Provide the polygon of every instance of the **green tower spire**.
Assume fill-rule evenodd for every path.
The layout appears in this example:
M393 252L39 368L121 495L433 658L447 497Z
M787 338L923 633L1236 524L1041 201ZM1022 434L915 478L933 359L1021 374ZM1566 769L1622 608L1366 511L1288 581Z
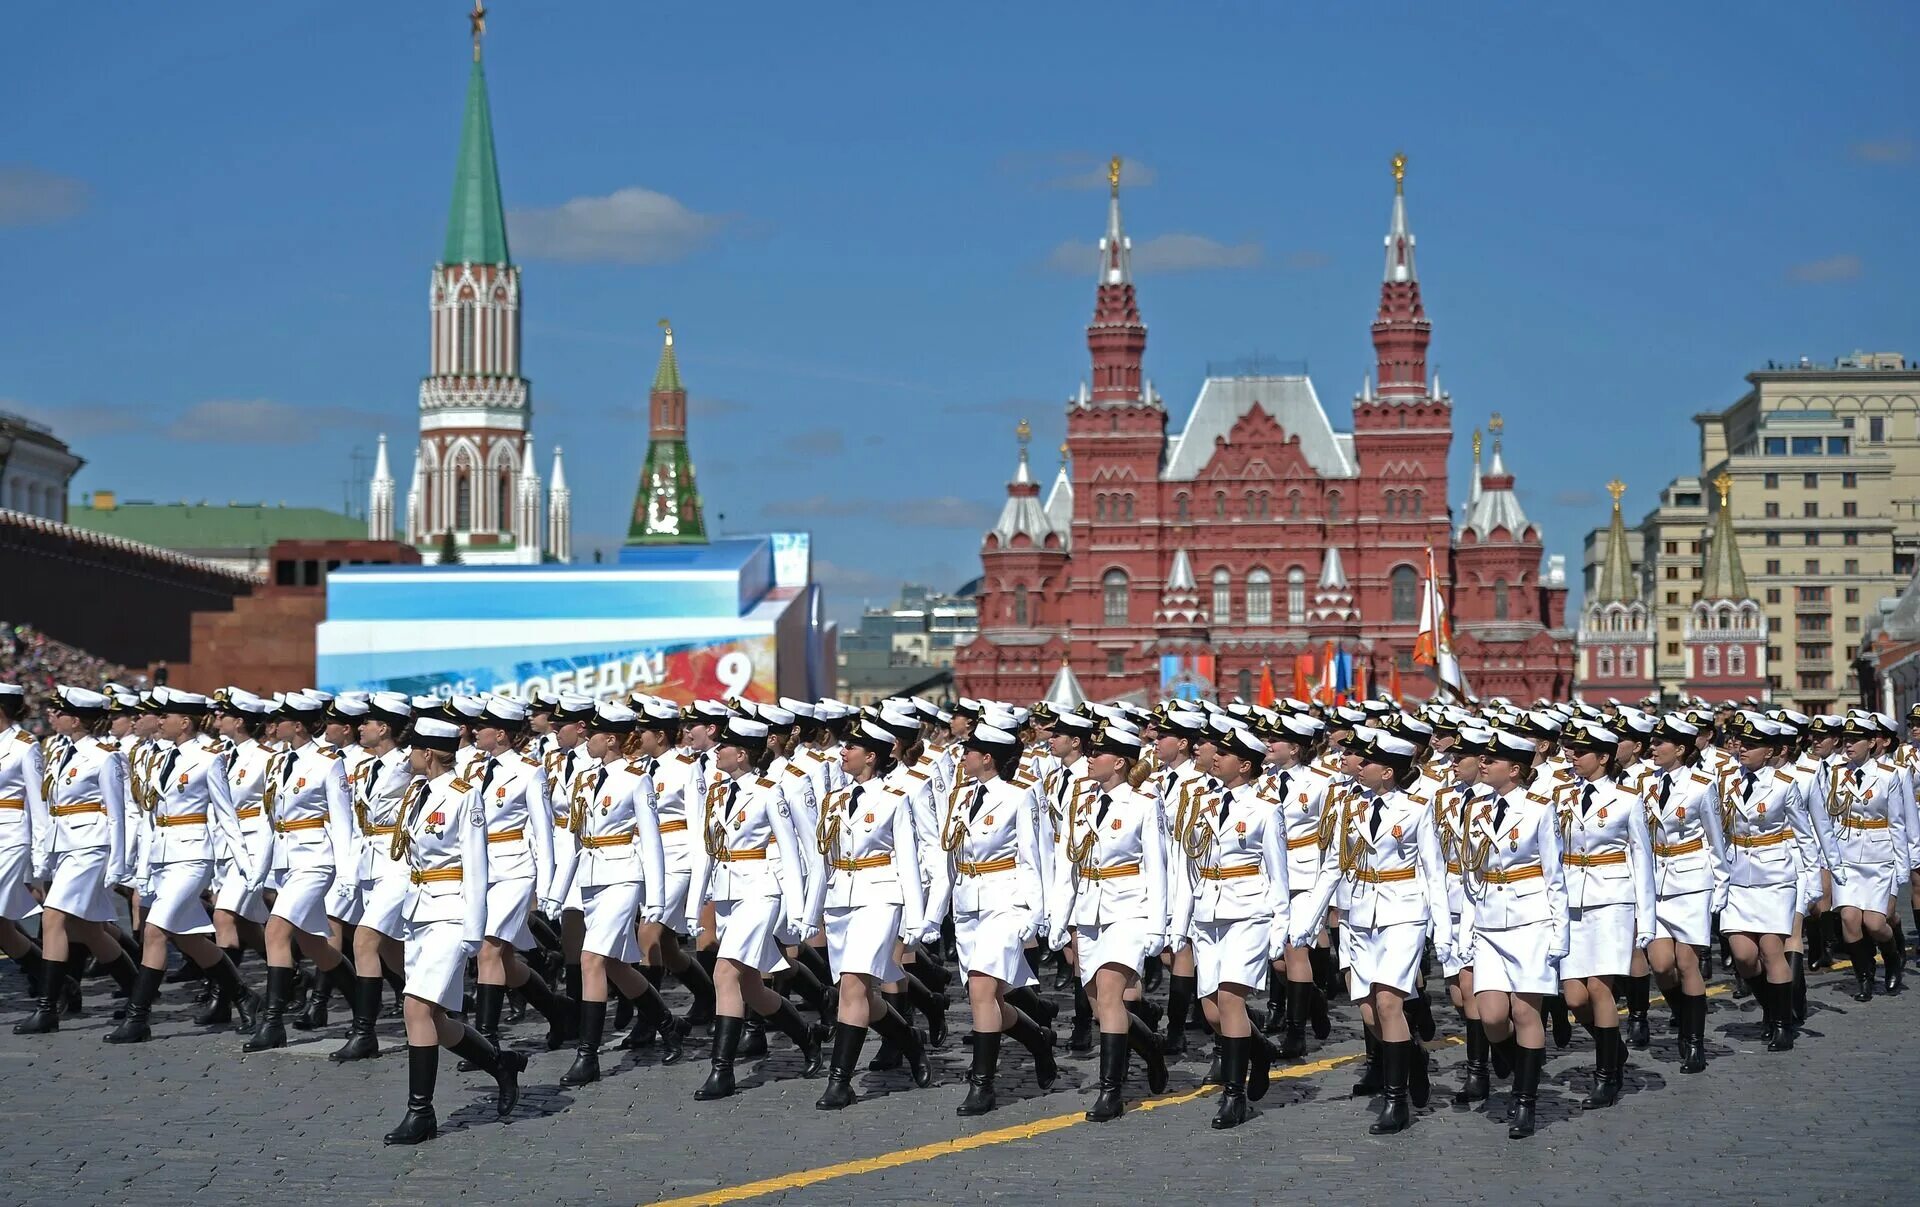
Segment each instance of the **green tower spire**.
M1596 586L1595 599L1601 602L1631 602L1640 598L1640 590L1631 572L1628 546L1620 500L1625 491L1625 485L1615 478L1606 485L1614 499L1608 538L1608 546Z
M650 440L640 478L626 545L706 544L708 539L692 463L686 443L686 393L680 379L671 324L664 317L659 323L664 333L663 350L650 393Z
M485 10L477 5L472 15L474 56L467 89L462 134L442 263L509 264L510 260L480 40L485 28Z
M1719 495L1719 503L1705 561L1704 576L1701 598L1707 600L1744 600L1750 598L1748 585L1733 525L1729 502L1733 479L1724 469L1712 482Z

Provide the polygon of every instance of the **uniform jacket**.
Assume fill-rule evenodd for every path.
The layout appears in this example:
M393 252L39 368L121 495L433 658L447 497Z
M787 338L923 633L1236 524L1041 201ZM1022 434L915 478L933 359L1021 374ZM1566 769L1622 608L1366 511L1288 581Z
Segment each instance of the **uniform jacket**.
M410 753L405 747L397 747L383 755L363 760L350 778L351 806L361 843L355 879L369 882L383 875L406 871L392 856L392 837L402 818L402 802L414 779L410 766Z
M204 744L186 743L169 750L157 769L142 856L142 881L149 879L152 869L172 862L214 859L220 850L238 850L241 834L229 788L227 756Z
M737 778L718 777L706 794L701 825L704 840L694 847L687 912L689 926L696 928L701 907L708 901L723 902L771 898L782 901L788 931L803 930L817 909L808 910L803 852L812 851L817 860L817 846L794 830L790 808L782 800L772 779L748 775ZM816 875L812 883L821 884L823 878Z
M821 812L817 847L822 847L826 908L853 908L870 905L897 905L902 908L900 932L904 937L920 934L925 922L921 858L908 795L891 785L871 781L854 783L829 796Z
M0 731L0 849L33 849L35 835L48 829L51 822L43 795L44 768L40 743L16 725Z
M464 943L478 945L485 937L488 849L485 813L475 785L451 771L430 780L417 776L403 799L401 827L394 838L411 878L403 915L414 924L456 921L462 923Z
M1025 912L1030 916L1026 934L1033 935L1044 920L1046 897L1040 815L1044 808L1037 788L1032 783L996 777L985 782L963 781L949 796L949 810L941 831L939 854L928 858L937 869L933 879L934 898L926 911L929 922L945 918L950 904L954 913Z
M550 906L564 901L575 882L585 889L636 882L643 886L642 921L662 921L665 896L665 858L653 780L640 767L629 763L618 769L601 768L582 776L584 791L575 795L568 804L568 822L564 830L570 837L544 902Z
M1742 886L1795 885L1822 866L1818 846L1794 774L1770 767L1754 772L1734 771L1721 801L1722 820L1729 846L1731 884Z
M249 872L248 887L255 892L266 884L270 869L324 867L336 871L357 869L359 849L353 826L351 790L343 756L310 742L300 749L277 755L268 775L269 785L262 798L273 839L271 845L263 848Z
M1333 785L1333 780L1317 767L1304 766L1285 769L1271 769L1262 781L1262 789L1281 809L1285 830L1289 884L1294 891L1304 891L1315 878L1320 860L1319 835L1322 813Z
M1545 923L1550 929L1549 952L1564 952L1568 943L1569 910L1557 810L1544 794L1518 788L1502 796L1489 791L1473 804L1461 851L1466 900L1460 930L1470 944L1477 931L1504 930Z
M1171 933L1186 934L1192 924L1257 920L1269 923L1271 949L1277 954L1284 944L1288 917L1289 879L1285 819L1278 803L1264 795L1259 784L1249 783L1212 792L1191 806L1186 834L1176 836L1172 860L1179 873L1170 878ZM1185 844L1190 840L1199 852L1191 856Z
M1824 812L1830 811L1836 861L1850 868L1877 869L1892 866L1903 876L1909 870L1911 842L1908 813L1901 789L1902 771L1882 760L1871 760L1859 766L1844 765L1835 773L1831 797Z
M1563 794L1559 810L1563 866L1570 909L1583 909L1609 905L1630 904L1635 907L1636 935L1651 935L1654 928L1654 890L1651 842L1641 800L1608 777L1593 781L1576 780L1575 786Z
M1151 934L1165 934L1168 926L1166 869L1167 863L1167 831L1156 798L1123 783L1109 791L1092 782L1075 797L1061 831L1061 844L1048 897L1049 932L1058 941L1068 926L1102 925L1131 920L1143 921Z
M489 838L488 870L491 880L533 879L537 900L547 900L553 876L555 816L567 806L549 801L543 769L512 751L493 757L483 757L473 769L472 779L486 809Z
M1449 920L1444 861L1433 819L1431 801L1418 794L1396 791L1378 795L1359 790L1350 795L1333 827L1333 838L1316 872L1313 890L1304 907L1294 911L1296 935L1324 915L1338 888L1346 885L1343 923L1369 929L1418 921L1434 932L1444 933Z
M1717 903L1730 875L1728 849L1722 829L1718 783L1714 777L1696 768L1681 766L1666 774L1657 770L1641 784L1642 799L1654 855L1655 893L1661 899L1699 892L1713 892Z

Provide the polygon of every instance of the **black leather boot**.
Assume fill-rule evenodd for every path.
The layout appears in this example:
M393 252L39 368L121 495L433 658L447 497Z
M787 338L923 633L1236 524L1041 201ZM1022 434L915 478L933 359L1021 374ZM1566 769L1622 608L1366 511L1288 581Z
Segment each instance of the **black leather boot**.
M1884 943L1878 945L1878 950L1882 960L1885 974L1884 991L1889 996L1899 994L1904 989L1904 976L1905 958L1904 943L1900 934L1897 930L1894 936Z
M475 986L474 997L474 1015L475 1029L488 1040L489 1045L498 1046L501 1014L503 1010L506 986L481 983ZM457 1071L464 1072L474 1071L476 1067L468 1057L457 1064Z
M983 1115L994 1110L997 1104L995 1085L1002 1034L995 1032L976 1032L971 1036L973 1052L972 1064L968 1076L968 1092L955 1113L964 1117Z
M696 1100L707 1101L728 1097L736 1092L734 1067L745 1019L732 1016L715 1016L713 1023L711 1070L705 1082L695 1093Z
M1522 1139L1534 1135L1538 1086L1545 1057L1545 1049L1518 1048L1514 1055L1512 1102L1508 1135L1510 1139Z
M1380 1114L1369 1128L1370 1135L1397 1134L1410 1125L1409 1082L1411 1063L1416 1056L1417 1042L1412 1040L1394 1042L1379 1041L1379 1064L1381 1069L1383 1104Z
M462 1038L451 1049L471 1064L472 1068L489 1073L494 1077L497 1086L496 1113L502 1119L510 1115L519 1098L518 1074L526 1068L527 1060L524 1055L494 1044L471 1025L464 1025Z
M376 1031L376 1024L382 989L381 977L356 977L348 999L352 1012L352 1020L346 1040L328 1059L335 1062L347 1062L379 1057L380 1053Z
M1005 999L1007 1004L1018 1009L1044 1028L1051 1028L1060 1010L1056 1004L1040 996L1035 986L1029 986L1019 989L1009 990Z
M1220 1085L1224 1076L1223 1069L1223 1059L1218 1034L1210 1036L1211 1049L1212 1053L1209 1066L1202 1080L1202 1085Z
M1270 971L1267 984L1267 1007L1263 1017L1256 1024L1258 1029L1269 1036L1280 1035L1284 1030L1289 1018L1288 1010L1290 982L1286 980L1284 971Z
M1250 1045L1263 1042L1258 1036L1244 1037L1222 1037L1222 1089L1219 1105L1210 1126L1216 1130L1232 1129L1245 1122L1249 1118L1247 1078L1249 1071Z
M1275 1055L1275 1048L1267 1037L1256 1032L1251 1037L1247 1059L1246 1096L1250 1102L1262 1101L1270 1088L1271 1065Z
M266 1004L253 1035L243 1044L243 1052L253 1052L280 1048L286 1045L285 1017L289 1008L295 979L295 968L270 966L267 971L266 984Z
M1147 1069L1149 1093L1159 1095L1166 1092L1169 1078L1168 1069L1159 1045L1157 1032L1139 1014L1130 1014L1128 1034L1135 1052L1140 1055Z
M1074 1013L1068 1044L1070 1052L1083 1053L1093 1051L1095 1042L1091 1004L1084 984L1075 976L1072 983Z
M321 973L316 969L315 982L304 1008L290 1018L294 1029L305 1032L318 1029L327 1025L330 1019L330 1000L334 991L342 987L335 973L339 973L345 977L350 988L351 980L351 967L344 960L329 972Z
M1704 1041L1705 1020L1707 1003L1704 995L1682 995L1676 999L1681 1017L1681 1037L1682 1061L1680 1072L1684 1074L1696 1074L1704 1070L1707 1064Z
M1497 1042L1489 1040L1487 1049L1489 1068L1494 1077L1503 1080L1510 1077L1513 1073L1518 1046L1514 1034L1510 1031L1507 1037Z
M1283 1030L1279 1053L1283 1059L1298 1059L1304 1057L1307 1051L1306 1034L1309 999L1317 992L1311 983L1287 981L1284 985L1285 1006Z
M1651 985L1651 976L1630 977L1626 987L1626 994L1629 1011L1627 1043L1634 1049L1643 1050L1650 1046L1650 1031L1649 1020Z
M264 1008L264 1000L245 986L240 977L237 965L228 954L223 953L219 961L207 967L206 974L216 985L216 1001L221 1008L219 1017L206 1025L222 1025L230 1023L239 1031L251 1031L258 1015ZM195 1022L200 1024L205 1012L195 1016Z
M638 1050L653 1046L659 1038L659 1024L656 1018L646 1011L637 1011L628 1035L618 1045L624 1050ZM659 967L642 965L639 970L652 994L656 996L664 983L665 969ZM671 1021L670 1011L667 1018Z
M388 1145L415 1145L437 1136L437 1123L433 1103L439 1055L439 1045L408 1045L409 1061L409 1092L406 1113L398 1127L386 1134L383 1142Z
M1806 917L1803 927L1803 937L1807 967L1817 971L1828 967L1831 962L1828 946L1827 917L1831 911L1824 911L1820 914Z
M558 1051L574 1041L582 1013L576 1001L555 993L540 974L529 970L528 980L518 988L530 1006L542 1015L549 1026L545 1041L547 1051Z
M1484 1026L1478 1018L1464 1019L1466 1056L1464 1065L1462 1087L1452 1097L1453 1106L1466 1106L1486 1100L1489 1096L1489 1045Z
M1622 1083L1622 1057L1624 1050L1617 1027L1591 1029L1594 1038L1596 1053L1593 1084L1588 1095L1581 1102L1581 1107L1587 1110L1608 1108L1617 1102Z
M1432 1040L1437 1032L1436 1023L1431 1007L1431 1001L1423 985L1416 985L1412 994L1404 1000L1404 1011L1416 1039L1423 1042Z
M1010 1036L1027 1050L1035 1061L1035 1074L1042 1093L1049 1092L1059 1076L1054 1050L1058 1041L1054 1032L1044 1027L1020 1010L1009 1006L1003 1013L1003 1022L1007 1023L1004 1034Z
M693 1003L686 1020L691 1026L709 1025L715 1019L714 1004L714 986L711 978L712 966L711 961L702 961L697 955L688 959L685 967L672 975L691 993Z
M1406 1042L1412 1045L1408 1055L1408 1081L1410 1102L1415 1109L1425 1109L1429 1103L1431 1095L1430 1072L1430 1055L1421 1040L1415 1038Z
M1856 988L1852 999L1862 1003L1870 1001L1873 995L1873 983L1875 960L1875 945L1865 936L1849 945L1853 971L1856 981Z
M1383 1045L1369 1029L1363 1032L1366 1054L1360 1077L1351 1089L1350 1096L1359 1097L1370 1097L1381 1092L1384 1085L1381 1055Z
M1570 1042L1572 1035L1572 1024L1565 997L1557 994L1542 998L1548 1015L1552 1038L1556 1049L1565 1049Z
M578 1022L575 1059L567 1071L560 1077L560 1085L569 1087L587 1084L600 1080L601 1074L598 1051L603 1037L607 1011L607 1001L582 1001L578 1005Z
M1331 1029L1328 996L1318 985L1311 985L1311 991L1306 996L1309 1023L1316 1038L1323 1041L1329 1037Z
M927 1059L924 1040L900 1012L889 1006L872 1023L873 1029L903 1057L915 1084L923 1088L931 1084L931 1072ZM816 1042L814 1066L816 1072L818 1063Z
M739 1053L740 1058L752 1060L766 1057L769 1051L767 1043L765 1019L757 1014L749 1014L746 1018Z
M843 1110L858 1100L851 1083L856 1070L860 1052L867 1035L867 1027L835 1022L833 1030L834 1043L825 1089L815 1105L818 1110Z
M936 1049L943 1046L948 1032L946 1014L951 1002L946 995L931 990L909 969L903 982L905 995L909 1004L927 1020L927 1043Z
M124 1019L118 1027L104 1038L104 1042L118 1044L145 1042L151 1038L150 1013L165 974L163 970L149 968L143 965L138 970L130 993Z
M1747 996L1752 996L1761 1009L1762 1015L1762 1039L1769 1043L1775 1038L1778 1021L1774 1013L1766 986L1764 969L1761 974L1753 977L1740 977L1740 983L1746 987Z
M70 981L67 961L42 960L40 995L35 1008L28 1017L13 1028L15 1034L44 1034L58 1031L60 1018L67 998Z
M1792 1022L1796 1025L1804 1023L1806 1016L1806 971L1807 963L1805 955L1799 952L1787 953L1792 975L1790 1002Z
M1188 1052L1187 1023L1188 1014L1194 1000L1197 987L1197 977L1174 973L1169 977L1168 1002L1166 1013L1166 1032L1161 1044L1163 1053L1169 1056L1183 1056Z
M1099 1038L1099 1089L1093 1106L1086 1114L1086 1120L1094 1122L1108 1122L1121 1116L1125 1109L1124 1095L1130 1051L1130 1036L1126 1033L1113 1033L1101 1032Z
M630 1050L641 1046L633 1042L634 1037L644 1031L656 1037L661 1050L660 1064L669 1065L678 1063L684 1055L684 1037L685 1031L657 990L649 982L641 997L634 1000L636 1021L634 1030L622 1044L621 1048Z
M1768 1043L1767 1050L1771 1052L1791 1051L1794 1047L1797 1027L1792 1014L1793 986L1791 982L1772 983L1765 984L1766 1002L1775 1022L1773 1034Z

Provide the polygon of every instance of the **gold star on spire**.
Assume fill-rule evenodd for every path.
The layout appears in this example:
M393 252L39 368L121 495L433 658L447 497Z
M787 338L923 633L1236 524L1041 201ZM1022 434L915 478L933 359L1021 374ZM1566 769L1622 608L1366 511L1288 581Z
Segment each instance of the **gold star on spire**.
M1613 508L1617 513L1621 507L1621 499L1627 489L1626 484L1616 477L1607 483L1605 488L1613 498Z
M1024 451L1031 438L1032 430L1028 421L1024 417L1016 427L1016 436Z
M1498 412L1494 412L1489 419L1488 427L1497 439L1504 429L1504 421L1502 415Z
M1068 466L1070 452L1068 443L1064 439L1062 443L1059 447L1059 451L1061 467L1064 469Z
M1391 164L1396 187L1396 193L1402 192L1406 168L1408 160L1404 152L1396 151L1392 158Z
M1111 158L1108 173L1111 195L1117 198L1119 187L1123 162L1122 157L1116 154Z
M475 0L474 6L469 15L473 47L473 53L476 63L481 59L481 42L486 29L486 21L487 11L480 0Z
M1723 469L1721 473L1713 479L1712 483L1719 493L1720 504L1723 509L1727 506L1729 496L1734 480L1730 473Z

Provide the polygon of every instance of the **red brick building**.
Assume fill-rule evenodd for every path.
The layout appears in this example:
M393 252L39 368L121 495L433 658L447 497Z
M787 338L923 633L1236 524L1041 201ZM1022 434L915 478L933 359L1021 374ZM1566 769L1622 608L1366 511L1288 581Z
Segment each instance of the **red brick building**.
M1089 337L1092 381L1067 403L1065 460L1044 501L1023 447L1002 515L983 541L979 636L957 655L956 676L964 694L1014 700L1039 699L1064 660L1094 699L1156 698L1178 680L1223 697L1252 695L1266 665L1285 695L1299 654L1344 649L1384 689L1397 671L1405 695L1424 698L1431 688L1411 663L1428 549L1447 577L1455 647L1471 690L1482 696L1564 697L1572 680L1573 640L1564 626L1566 589L1560 557L1542 574L1542 536L1521 510L1496 434L1492 463L1481 474L1477 442L1471 498L1457 530L1447 500L1453 403L1426 370L1431 325L1423 306L1402 185L1405 160L1395 159L1395 188L1378 309L1371 330L1377 365L1353 400L1352 431L1336 431L1304 370L1208 377L1181 431L1170 434L1167 408L1142 371L1146 340L1114 178Z

